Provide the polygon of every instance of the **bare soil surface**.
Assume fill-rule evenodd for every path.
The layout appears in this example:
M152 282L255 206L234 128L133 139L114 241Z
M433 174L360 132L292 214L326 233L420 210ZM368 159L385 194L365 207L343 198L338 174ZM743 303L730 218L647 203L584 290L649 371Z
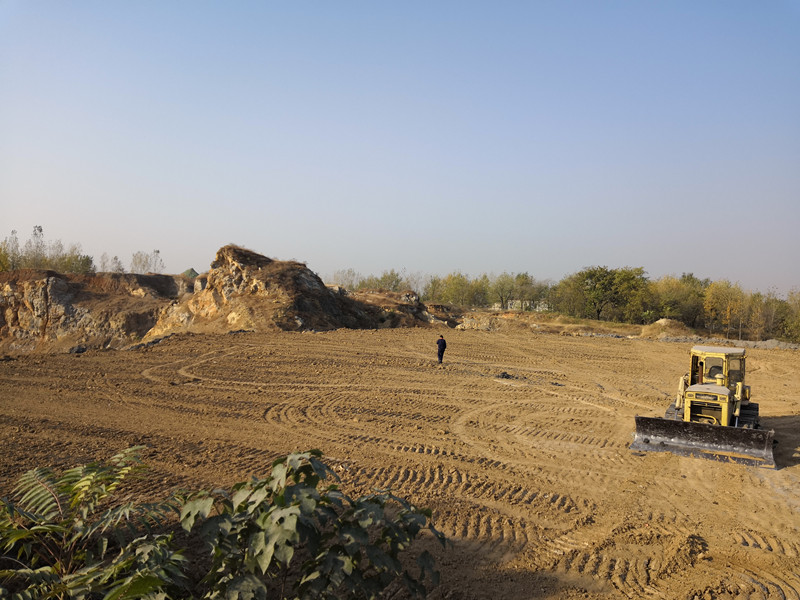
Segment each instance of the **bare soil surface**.
M268 472L273 459L295 450L321 449L351 495L385 487L433 509L435 525L453 542L447 551L437 550L431 539L422 542L436 553L443 579L430 598L671 598L736 599L800 599L800 352L748 349L748 382L761 409L763 426L776 430L776 470L653 453L631 453L635 415L661 416L674 395L678 378L687 370L689 345L637 339L563 336L522 331L445 331L448 344L444 365L435 364L437 329L394 330L173 336L152 347L129 351L91 351L78 355L31 355L0 361L0 496L9 494L16 476L35 466L65 467L108 457L130 445L143 444L150 476L136 488L141 497L163 498L170 490L219 487Z

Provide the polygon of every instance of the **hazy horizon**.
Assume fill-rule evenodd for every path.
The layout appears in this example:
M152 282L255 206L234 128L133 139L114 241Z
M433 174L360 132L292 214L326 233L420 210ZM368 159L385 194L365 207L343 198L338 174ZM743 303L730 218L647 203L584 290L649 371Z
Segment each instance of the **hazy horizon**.
M555 281L591 265L643 267L651 279L690 272L701 278L738 282L745 290L785 293L800 286L800 277L789 261L800 253L800 2L783 0L758 5L742 1L634 3L620 1L358 4L244 2L228 5L206 2L72 3L0 1L0 240L15 230L23 243L35 225L42 225L46 239L78 244L99 263L100 254L117 255L127 269L133 252L160 249L166 272L205 271L219 248L231 242L276 259L302 261L324 278L349 267L366 276L392 269L422 274L527 272L538 279Z

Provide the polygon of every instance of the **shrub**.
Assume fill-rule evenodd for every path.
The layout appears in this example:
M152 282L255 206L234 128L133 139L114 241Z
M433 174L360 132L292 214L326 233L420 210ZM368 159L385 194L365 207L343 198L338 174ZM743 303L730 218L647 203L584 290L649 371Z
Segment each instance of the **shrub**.
M137 457L138 446L116 455L105 464L95 463L70 469L59 475L42 467L23 474L13 491L16 501L0 499L0 599L24 600L46 598L162 599L192 597L238 600L267 598L374 598L391 585L403 585L414 595L424 597L426 578L436 585L439 575L427 550L417 556L418 576L404 567L399 557L426 528L444 545L445 537L431 525L429 510L419 508L385 490L354 499L343 494L335 484L322 486L326 478L339 479L320 459L320 451L293 454L274 462L270 477L238 483L229 491L195 492L184 498L153 504L122 503L117 496L123 480L143 467ZM189 562L167 531L167 516L179 513L181 525L189 534L183 541L194 548L196 535L210 553L202 577L187 577Z
M0 598L26 599L31 598L88 598L102 593L106 599L140 598L159 590L168 584L181 582L182 555L170 548L171 536L152 533L153 527L162 527L165 517L176 508L168 503L157 504L113 503L112 498L125 478L142 468L136 455L138 448L131 448L109 459L108 464L93 463L67 470L60 476L46 468L37 468L21 476L13 492L18 501L0 499L0 582L5 582L10 588L0 588Z
M336 485L320 486L328 477L339 479L320 459L319 450L290 455L275 462L270 477L237 484L229 491L201 492L185 503L181 515L182 526L188 531L198 532L211 551L211 565L201 584L203 598L235 599L266 598L269 593L296 598L374 598L399 579L413 595L425 596L424 581L428 575L435 585L439 578L431 556L426 550L416 559L420 574L414 577L398 559L423 529L428 529L444 546L444 536L430 524L430 510L420 509L388 492L379 492L353 499L342 493ZM301 557L301 565L292 564L297 555Z

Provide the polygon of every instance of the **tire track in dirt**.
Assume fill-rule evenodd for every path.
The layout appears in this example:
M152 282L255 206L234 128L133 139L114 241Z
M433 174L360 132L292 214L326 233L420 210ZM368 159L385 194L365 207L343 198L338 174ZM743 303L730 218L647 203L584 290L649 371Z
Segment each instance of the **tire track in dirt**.
M411 498L418 498L435 507L434 518L438 528L453 539L481 543L469 546L477 553L485 553L491 556L508 558L526 548L530 550L541 545L543 527L554 527L558 529L573 528L583 521L593 508L590 502L576 500L553 492L533 490L516 483L502 483L447 465L438 464L427 467L388 467L375 470L359 469L356 479L360 484L378 489L388 489ZM470 506L469 510L452 510L452 503ZM447 498L446 503L441 503L441 498Z
M205 418L212 414L215 418L231 420L243 419L250 421L258 418L259 411L254 404L255 389L244 392L225 388L226 396L215 395L214 403L209 403L206 398L208 391L199 381L188 381L178 383L171 379L169 383L145 390L119 389L108 381L104 383L105 396L109 401L118 403L133 409L137 407L157 408L167 414L201 418ZM159 389L170 390L165 392Z
M437 528L450 539L461 543L467 540L470 555L476 564L483 564L508 561L527 548L537 545L540 535L538 529L527 521L509 518L505 515L494 512L483 505L461 502L458 513L447 511L438 513L436 517Z
M783 600L800 600L800 580L797 576L785 571L778 573L763 569L753 570L745 566L741 569L735 569L731 577L738 593L737 598L759 600L777 598Z
M299 432L312 429L317 436L339 445L364 447L368 445L378 452L386 452L408 440L410 435L414 435L416 423L423 422L429 425L446 425L448 420L446 415L425 414L414 410L414 402L404 402L405 411L399 410L392 405L366 405L352 402L343 390L331 391L327 389L310 400L294 396L266 407L261 418L288 431ZM374 431L385 431L384 435L364 434L365 426Z
M562 557L561 568L578 575L606 580L627 597L658 596L659 561L633 559L625 553L593 553L577 548L581 537L570 538L568 534L543 542L541 529L529 526L524 518L508 508L517 506L511 489L468 484L476 475L458 469L444 476L441 465L422 469L404 469L391 474L382 473L370 483L379 487L389 486L400 492L435 499L440 493L471 504L468 519L447 513L442 516L439 528L455 537L475 542L476 551L493 560L505 560L526 548L543 545L546 551L569 556L575 554L574 567L565 567ZM519 415L520 409L531 408L530 400L500 402L486 406L485 390L475 389L473 437L506 439L509 453L514 454L523 443L551 448L555 445L574 446L593 456L595 468L604 448L621 451L627 444L607 437L575 432L576 425L598 427L598 411L612 415L618 410L651 408L650 404L637 401L639 392L611 388L607 382L575 382L548 390L545 396L533 401L537 414L537 423L506 423L503 419ZM416 423L427 417L420 412L414 413L414 408L431 405L430 399L404 398L403 411L382 406L348 405L347 392L354 391L354 382L345 384L303 385L272 384L272 392L280 390L287 399L270 407L280 425L296 431L313 426L317 436L338 443L356 443L381 453L402 452L448 462L459 461L475 467L468 455L428 444L408 444L409 432L403 429L396 435L363 435L364 419L372 430L381 424ZM512 386L523 392L536 393L540 382L532 378L514 381ZM454 419L443 415L427 421L455 424L456 430L465 417L463 413ZM538 374L548 385L567 379L550 372ZM661 527L661 535L668 539L684 539L686 535ZM504 446L482 444L483 456L503 450ZM304 400L298 386L316 397L301 408L296 404ZM182 367L178 375L204 377L195 368ZM486 461L487 467L508 471L505 461ZM379 395L383 397L396 395L403 392L387 385ZM377 387L356 384L357 388L375 391ZM213 383L226 387L229 382L216 378ZM615 422L606 417L606 432ZM446 408L450 402L444 397L439 406ZM517 377L526 377L523 369L516 369ZM502 503L506 509L498 511L495 503ZM525 505L524 494L518 501ZM565 498L555 493L554 498Z
M543 458L539 448L551 449L560 445L569 448L573 464L585 462L592 465L592 469L581 471L579 478L576 468L572 470L583 485L571 487L591 494L591 489L603 489L626 477L632 466L626 451L627 443L612 437L620 424L607 416L609 411L582 410L587 419L577 419L577 424L585 426L584 433L577 433L575 418L555 419L538 419L535 424L504 424L502 417L520 415L518 407L494 403L462 413L454 423L454 430L477 453L506 456L520 469L529 463L529 458L536 459L541 472L550 472L552 480L556 481L571 469L559 457L549 461ZM582 531L589 533L587 538L563 533L546 544L545 550L556 555L565 555L557 564L557 568L572 575L604 579L629 598L639 597L646 594L662 597L670 597L653 588L654 574L650 558L630 558L630 553L588 552L582 549L594 536L593 527L584 521ZM673 525L662 525L660 536L676 535L677 528ZM550 405L546 402L536 403L536 408L545 413ZM569 401L569 390L565 390L563 401ZM686 539L685 533L677 539Z
M131 443L143 442L156 481L141 492L148 497L169 486L222 486L268 472L273 459L292 450L320 447L348 491L390 486L415 503L433 508L435 525L455 540L455 553L442 555L443 587L435 597L496 597L500 580L506 597L662 598L799 599L796 566L800 548L798 462L786 448L781 469L769 472L655 453L636 455L628 451L636 414L662 414L684 365L687 347L641 341L503 333L449 332L444 367L436 367L433 330L173 337L143 351L22 359L0 365L3 399L20 397L20 402L0 402L3 457L18 467L49 461L78 465L85 458L103 458ZM792 439L800 403L797 353L763 351L755 354L753 374L754 393L786 439ZM8 482L14 473L3 463L0 474Z
M744 530L733 533L734 542L745 547L763 550L794 559L800 556L800 544L792 543L762 532Z
M582 537L588 537L589 531L580 532L573 540L589 547L581 549L568 549L558 558L553 567L555 571L578 577L586 576L608 582L624 596L630 598L648 597L671 598L670 580L685 570L690 569L703 553L705 547L696 541L693 535L673 522L661 521L655 526L638 527L628 524L621 525L605 535L597 531L587 540L580 541ZM553 548L556 555L560 548Z
M383 489L402 489L415 494L424 494L430 496L442 496L444 491L449 495L474 501L485 500L494 503L506 503L509 510L513 507L531 507L539 511L546 509L556 511L560 516L569 515L569 521L574 520L576 514L591 512L594 504L586 500L578 500L550 491L545 492L529 488L516 483L494 481L471 472L460 470L453 466L437 464L426 468L398 467L394 466L381 468L376 470L362 470L359 475L371 485Z
M29 421L30 430L41 435L45 433L60 441L51 445L51 460L45 463L51 465L72 465L65 459L59 458L58 447L73 454L78 449L87 457L84 462L94 461L97 448L111 445L114 454L127 447L142 446L140 453L142 459L148 466L148 471L161 471L170 477L156 477L150 476L135 484L137 492L160 490L160 496L165 496L164 481L170 480L172 487L193 484L208 486L213 480L187 475L200 467L200 472L220 472L213 466L224 463L224 472L249 474L258 471L262 473L277 456L274 452L237 444L208 444L200 440L179 439L151 431L142 431L136 422L130 422L128 428L110 427L60 420L38 419Z
M421 407L422 403L408 402L403 398L403 411L395 408L380 406L357 406L349 403L345 395L340 393L335 395L335 398L327 398L323 401L312 405L315 410L312 416L314 422L320 424L331 423L331 419L346 423L356 418L364 418L371 419L371 422L382 422L394 424L406 422L415 423L422 421L431 424L439 425L448 423L450 418L448 415L430 413L426 414L416 409Z
M459 438L476 453L484 455L495 455L511 464L523 468L528 468L533 457L541 468L547 468L548 460L543 450L549 454L556 448L569 449L575 462L580 462L580 456L591 456L593 465L597 467L597 461L610 461L603 470L595 468L594 477L609 478L608 470L617 469L619 455L626 450L626 444L601 433L611 431L617 426L612 421L602 422L594 421L590 430L577 433L574 417L558 418L557 413L547 414L546 408L542 411L547 415L544 419L529 415L517 417L521 413L517 407L493 404L482 407L464 411L454 420L452 428ZM512 419L518 422L500 423L491 414L503 414L505 419ZM559 471L564 468L563 461L557 459L552 463Z
M199 360L195 359L179 359L162 363L148 367L141 371L140 375L154 383L158 384L169 383L170 379L168 377L156 375L157 371L165 370L171 367L175 367L172 372L177 374L180 368L179 365L183 365L190 361L189 365L199 365L209 361L216 357L229 355L231 352L212 351L204 354ZM192 375L186 377L195 377Z

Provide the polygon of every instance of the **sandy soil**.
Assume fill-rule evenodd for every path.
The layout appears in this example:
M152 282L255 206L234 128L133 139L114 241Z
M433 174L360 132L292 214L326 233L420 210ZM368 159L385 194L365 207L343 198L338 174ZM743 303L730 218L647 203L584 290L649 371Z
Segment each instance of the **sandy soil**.
M435 363L437 329L175 336L145 350L25 357L0 362L0 494L7 494L16 475L37 465L67 466L106 457L134 443L148 446L143 456L152 472L140 494L162 497L174 487L199 488L226 485L253 475L265 475L273 458L291 451L318 447L341 474L349 493L388 487L434 510L435 524L453 541L450 550L437 552L443 580L431 598L800 598L800 352L781 350L748 350L749 381L765 426L777 430L776 471L656 453L630 453L635 415L661 416L688 361L688 344L506 332L449 331L444 367Z

